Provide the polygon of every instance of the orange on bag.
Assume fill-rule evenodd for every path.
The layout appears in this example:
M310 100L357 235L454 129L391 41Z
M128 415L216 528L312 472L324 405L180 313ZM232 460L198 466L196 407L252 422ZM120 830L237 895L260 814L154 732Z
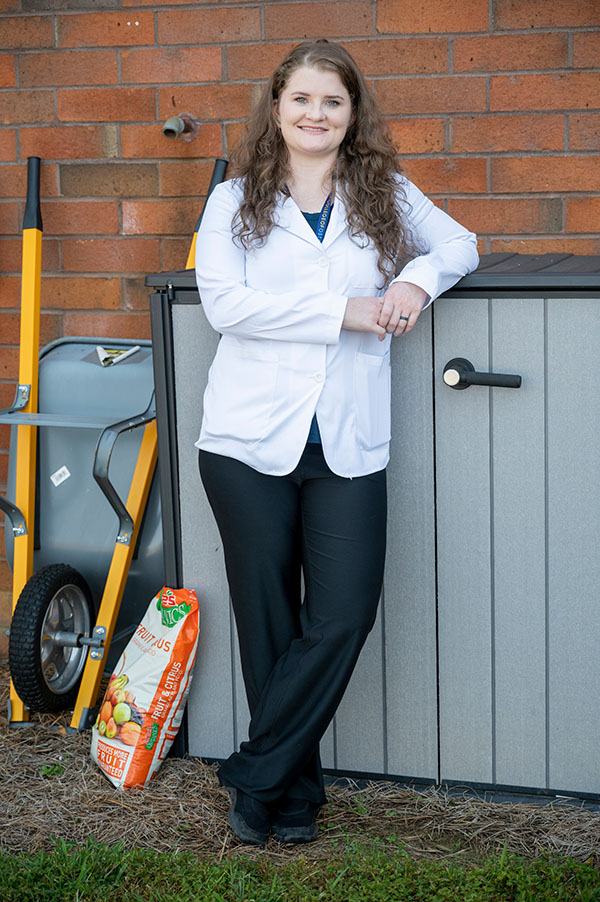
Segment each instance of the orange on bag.
M176 590L165 587L152 601L142 621L123 652L111 677L92 731L91 756L111 782L119 789L147 785L154 776L168 752L180 726L191 682L199 632L199 606L195 592L184 589Z

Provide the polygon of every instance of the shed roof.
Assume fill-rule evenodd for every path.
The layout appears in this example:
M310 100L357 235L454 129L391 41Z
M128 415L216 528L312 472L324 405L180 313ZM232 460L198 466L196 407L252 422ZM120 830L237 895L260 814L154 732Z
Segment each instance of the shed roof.
M531 255L512 253L496 253L481 256L478 269L466 276L454 287L454 291L462 289L499 288L521 289L558 288L581 289L600 288L600 255L589 256L563 253L551 253L540 255Z
M531 255L512 253L495 253L481 256L477 270L460 280L451 291L491 289L533 290L566 288L572 290L600 289L600 255L591 256L561 253L551 253L540 255ZM175 289L195 289L195 275L192 269L148 275L145 284L151 287L166 288L169 280Z

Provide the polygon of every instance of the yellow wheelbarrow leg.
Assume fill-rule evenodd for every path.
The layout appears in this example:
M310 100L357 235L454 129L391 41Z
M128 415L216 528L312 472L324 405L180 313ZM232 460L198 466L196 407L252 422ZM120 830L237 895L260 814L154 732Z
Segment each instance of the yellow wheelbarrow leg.
M141 521L150 489L157 458L157 443L156 422L152 421L145 426L144 432L126 506L134 524L133 531L129 544L116 543L98 614L96 629L103 628L104 652L109 648L117 618L131 561L134 552ZM96 657L97 653L93 647L88 654L70 726L75 729L80 730L87 728L90 708L94 707L104 668L103 658Z
M228 160L218 157L215 161L209 186L207 191L205 204L216 185L224 180L228 164ZM186 263L186 269L195 269L195 255L197 236L204 212L204 207L197 221L194 230L194 234L191 243Z
M22 398L29 397L22 412L36 413L38 402L38 375L40 316L42 234L42 225L39 201L39 158L29 158L27 201L23 226L23 245L20 332L19 394ZM17 429L17 442L15 503L22 513L26 524L26 532L14 537L13 560L13 611L23 588L33 572L33 549L35 502L36 458L36 439L37 427L30 425L19 425ZM29 721L29 711L18 696L11 679L9 699L9 723Z

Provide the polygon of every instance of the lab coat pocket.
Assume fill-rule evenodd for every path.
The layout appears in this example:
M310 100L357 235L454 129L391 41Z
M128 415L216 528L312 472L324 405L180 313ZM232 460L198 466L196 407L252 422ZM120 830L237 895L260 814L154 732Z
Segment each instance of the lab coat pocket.
M384 355L375 355L357 351L355 362L354 383L357 434L358 442L365 451L389 442L391 437L390 414L390 390L391 382L390 355L388 350Z
M204 400L204 428L206 432L218 437L250 444L259 442L267 433L273 406L279 364L276 357L252 353L247 350L228 347L225 353L218 353L212 364Z

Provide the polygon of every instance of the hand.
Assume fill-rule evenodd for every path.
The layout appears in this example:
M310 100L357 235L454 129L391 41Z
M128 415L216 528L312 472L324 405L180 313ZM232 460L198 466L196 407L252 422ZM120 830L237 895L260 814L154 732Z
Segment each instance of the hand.
M367 296L348 298L342 326L343 329L354 331L374 332L382 340L386 335L385 328L379 324L383 303L383 298Z
M392 333L397 336L410 332L414 326L428 297L427 293L421 288L413 283L401 281L392 283L383 296L383 302L378 324L383 327L386 333Z

